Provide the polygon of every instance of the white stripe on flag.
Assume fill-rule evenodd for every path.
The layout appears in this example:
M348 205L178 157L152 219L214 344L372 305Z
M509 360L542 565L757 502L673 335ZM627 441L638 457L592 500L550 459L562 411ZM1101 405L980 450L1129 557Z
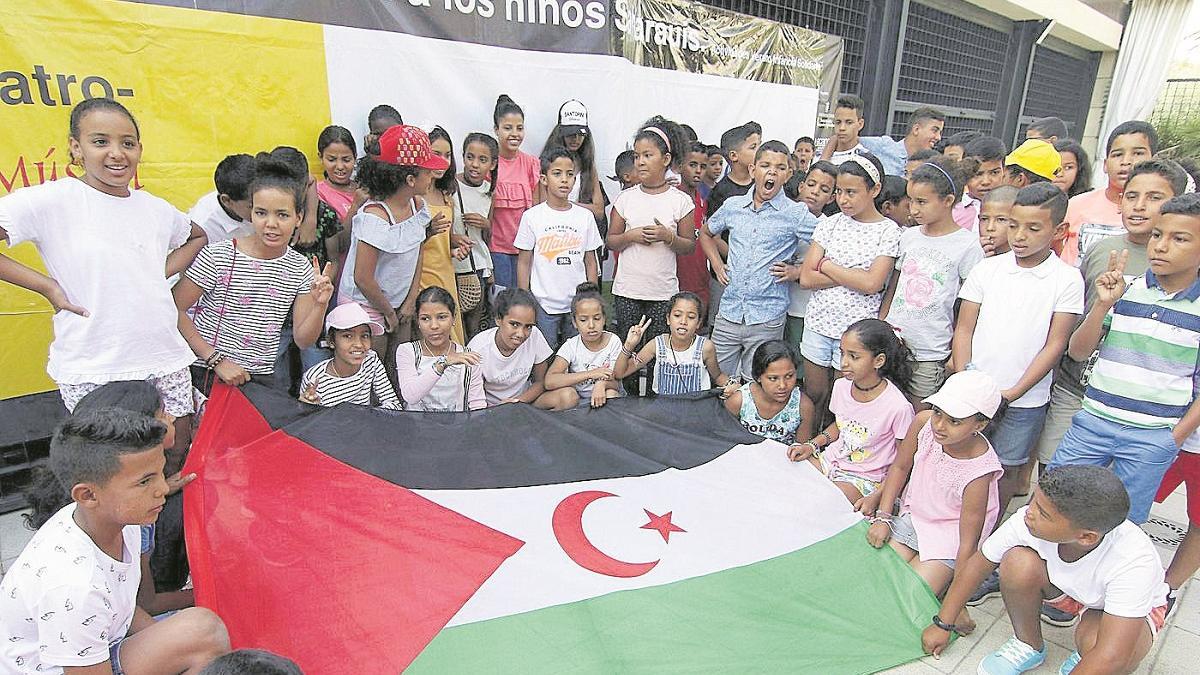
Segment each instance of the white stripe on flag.
M758 562L791 552L837 534L860 520L840 491L807 462L789 463L785 446L772 440L751 446L739 445L707 464L688 470L671 469L647 476L506 489L417 491L422 496L527 543L512 557L508 559L449 623L450 627L581 600L623 590L655 586ZM586 491L604 491L616 496L593 500L583 511L582 528L587 540L606 556L628 563L660 562L648 572L628 579L609 576L585 569L571 559L557 540L552 523L554 511L565 498ZM641 528L650 521L646 510L660 517L671 511L671 522L685 532L670 532L666 542L658 530Z

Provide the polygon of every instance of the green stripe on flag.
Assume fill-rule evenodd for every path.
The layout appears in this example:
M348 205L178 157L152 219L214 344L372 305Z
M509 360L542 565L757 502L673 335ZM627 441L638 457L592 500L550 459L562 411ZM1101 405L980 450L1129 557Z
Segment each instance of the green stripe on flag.
M429 644L406 673L518 672L539 673L787 672L792 673L869 673L922 657L920 635L939 605L923 581L887 546L877 551L866 542L866 522L800 550L767 561L650 588L619 592L569 604L445 629Z

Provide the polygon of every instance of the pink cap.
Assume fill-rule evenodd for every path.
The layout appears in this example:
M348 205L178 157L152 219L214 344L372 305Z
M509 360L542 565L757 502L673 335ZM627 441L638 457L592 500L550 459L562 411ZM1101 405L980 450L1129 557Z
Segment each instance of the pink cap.
M380 151L379 160L390 164L402 166L413 166L436 171L449 169L449 161L432 153L428 135L418 127L407 125L396 125L387 129L379 138Z
M348 329L367 324L372 335L377 336L384 334L384 326L372 319L364 308L358 302L350 302L339 305L329 313L326 319L326 329Z
M968 370L951 375L937 392L923 401L941 410L952 417L963 420L980 412L990 419L994 417L1001 404L1002 399L1000 390L993 379L983 371L975 370Z

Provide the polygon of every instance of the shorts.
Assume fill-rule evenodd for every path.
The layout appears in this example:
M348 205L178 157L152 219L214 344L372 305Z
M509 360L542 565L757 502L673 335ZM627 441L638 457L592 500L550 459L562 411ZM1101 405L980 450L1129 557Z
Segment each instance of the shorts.
M998 419L993 421L983 432L985 436L991 443L999 458L1002 465L1006 467L1023 465L1028 461L1031 449L1041 434L1049 404L1033 408L1009 407Z
M1048 411L1041 435L1036 446L1036 455L1040 464L1047 465L1053 460L1054 454L1063 437L1070 426L1073 416L1082 409L1082 397L1077 395L1057 383L1052 386Z
M923 399L931 396L939 390L944 383L946 378L945 361L920 361L910 360L909 364L912 371L912 375L908 390L909 394L919 399Z
M919 553L919 546L915 529L912 522L910 513L905 513L894 517L889 523L893 539L913 550ZM956 560L951 559L937 559L936 562L939 562L953 570L955 569Z
M1077 616L1081 615L1087 608L1078 601L1064 593L1053 599L1045 600L1046 604L1060 611ZM1152 639L1156 637L1165 623L1167 611L1167 606L1163 605L1152 609L1145 619L1151 632Z
M1165 475L1181 452L1169 428L1139 428L1102 418L1084 409L1073 416L1072 424L1064 436L1048 469L1052 469L1065 465L1090 465L1110 467L1128 492L1130 504L1128 519L1137 525L1149 520L1151 506Z
M145 379L156 387L163 401L163 409L167 414L177 418L191 415L194 411L192 392L192 382L189 367L161 376L153 376ZM72 412L82 397L104 385L95 383L83 383L81 384L60 384L59 388L62 399L68 411Z
M862 496L868 496L879 489L881 486L881 482L871 480L832 466L823 453L817 456L821 464L821 470L831 481L848 483L852 485L859 491Z
M792 346L798 350L801 348L802 344L804 325L804 317L796 317L788 315L786 319L784 337Z
M121 664L119 653L120 647L124 640L124 638L110 644L109 652L110 654L110 663L112 675L126 675Z
M819 334L809 326L805 325L801 345L801 355L810 362L821 367L840 369L841 363L840 338L832 338Z
M1188 520L1193 524L1200 524L1200 454L1185 451L1181 451L1164 476L1155 497L1155 501L1161 503L1181 484L1185 485L1186 491Z

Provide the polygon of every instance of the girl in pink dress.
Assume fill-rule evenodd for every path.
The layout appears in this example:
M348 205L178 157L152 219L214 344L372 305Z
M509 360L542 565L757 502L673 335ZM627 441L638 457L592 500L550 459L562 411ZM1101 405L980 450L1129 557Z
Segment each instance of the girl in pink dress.
M1003 471L996 453L981 433L1000 408L1002 398L994 381L982 371L972 370L953 374L936 394L924 400L933 408L917 415L880 490L869 497L863 513L872 517L867 540L878 549L890 540L891 546L924 580L939 598L949 586L957 567L973 555L986 535L991 532L999 514L998 480ZM960 627L973 625L965 611L953 623Z

